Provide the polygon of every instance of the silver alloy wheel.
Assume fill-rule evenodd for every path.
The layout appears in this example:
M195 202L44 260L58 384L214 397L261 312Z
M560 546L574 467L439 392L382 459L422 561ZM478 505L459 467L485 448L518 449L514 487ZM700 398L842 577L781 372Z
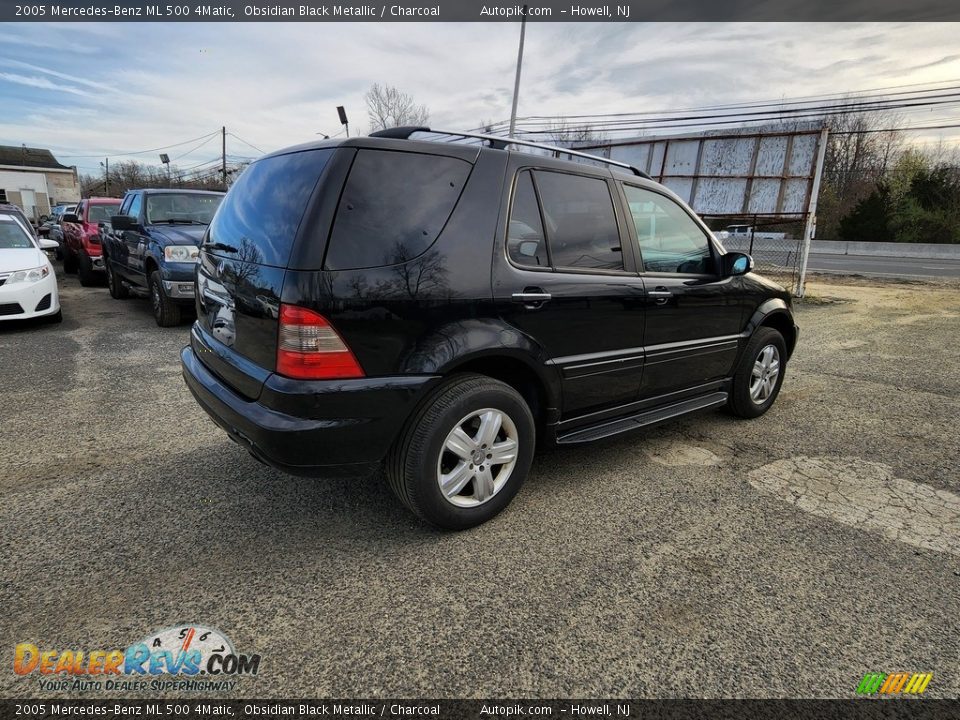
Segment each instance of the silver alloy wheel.
M761 349L755 360L751 375L750 386L750 397L755 404L762 405L769 399L775 389L780 370L780 357L778 348L770 343Z
M452 504L461 507L476 507L487 502L505 486L513 471L518 457L519 437L515 424L504 411L492 408L485 408L470 413L459 421L445 439L437 465L437 481L444 498Z

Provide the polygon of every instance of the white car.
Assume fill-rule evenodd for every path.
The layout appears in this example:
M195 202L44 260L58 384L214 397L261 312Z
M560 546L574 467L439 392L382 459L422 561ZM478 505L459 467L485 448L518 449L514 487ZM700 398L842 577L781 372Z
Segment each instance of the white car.
M34 238L12 214L0 213L0 321L26 319L43 317L57 323L62 319L56 278L54 269L45 251L55 249L58 244L54 241Z

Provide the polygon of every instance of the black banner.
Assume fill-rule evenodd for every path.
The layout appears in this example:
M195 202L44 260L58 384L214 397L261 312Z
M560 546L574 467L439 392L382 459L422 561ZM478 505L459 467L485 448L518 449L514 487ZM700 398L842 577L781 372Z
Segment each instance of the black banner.
M947 720L960 717L960 700L894 699L863 699L844 700L521 700L513 699L491 700L232 700L212 699L102 700L0 700L0 717L32 719L70 717L91 718L144 717L162 719L262 718L268 720L279 718L478 718L558 718L615 720L629 718L653 718L669 720L684 720L688 718L727 718L734 720L773 718L780 720L828 720L832 718L930 720Z
M211 2L180 0L170 4L163 0L38 0L21 2L1 1L0 22L228 22L273 21L292 22L517 22L523 17L533 22L749 21L940 21L960 19L960 3L949 0L851 0L844 2L829 0L623 0L619 2L546 0L530 3L492 3L481 0L431 0L382 4L319 2L315 0L222 0Z

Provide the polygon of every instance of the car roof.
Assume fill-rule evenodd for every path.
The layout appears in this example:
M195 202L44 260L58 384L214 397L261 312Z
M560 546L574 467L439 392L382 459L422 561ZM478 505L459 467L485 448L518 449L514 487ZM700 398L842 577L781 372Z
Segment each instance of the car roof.
M476 161L481 147L477 145L450 143L432 142L428 141L361 136L347 139L332 139L309 142L275 151L259 158L256 162L264 159L302 151L333 148L362 148L388 150L421 152L425 154L442 155L459 158L472 163Z
M88 203L111 204L119 204L122 200L118 198L100 197L91 197L85 199Z
M224 195L224 191L179 188L143 188L139 189L132 189L127 192L141 192L147 194L170 194L168 193L185 194L212 195Z

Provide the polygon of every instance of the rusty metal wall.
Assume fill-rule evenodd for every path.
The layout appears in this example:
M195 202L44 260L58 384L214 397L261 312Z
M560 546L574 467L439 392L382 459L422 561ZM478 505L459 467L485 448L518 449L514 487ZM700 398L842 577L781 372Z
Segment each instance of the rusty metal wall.
M788 123L762 126L736 130L708 131L696 134L618 139L599 145L578 144L576 148L595 152L611 159L626 162L646 172L682 197L698 214L716 216L776 215L786 218L804 217L808 211L817 161L818 144L822 123Z
M827 135L821 122L793 122L680 135L616 139L600 144L576 143L574 148L638 167L676 193L700 215L715 221L722 227L724 219L759 226L788 222L796 226L796 232L788 232L775 249L770 242L753 248L757 265L781 279L799 295L803 294L806 255L815 227L816 196Z

